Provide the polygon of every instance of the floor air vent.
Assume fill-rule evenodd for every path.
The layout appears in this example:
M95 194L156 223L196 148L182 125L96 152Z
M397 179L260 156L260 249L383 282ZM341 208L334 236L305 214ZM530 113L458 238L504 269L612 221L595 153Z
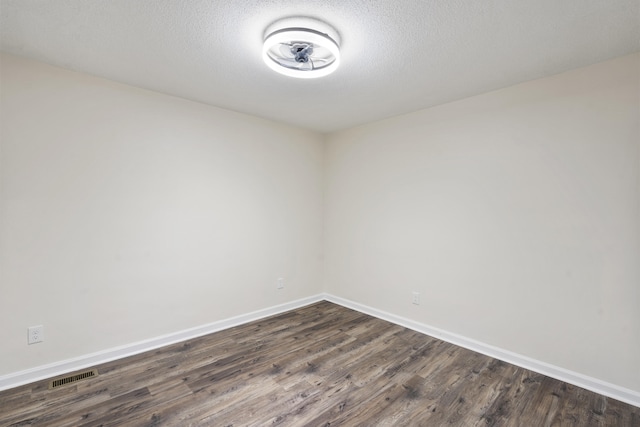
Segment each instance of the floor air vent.
M48 389L54 389L61 386L71 383L90 378L98 376L98 371L95 369L82 372L81 373L50 381Z

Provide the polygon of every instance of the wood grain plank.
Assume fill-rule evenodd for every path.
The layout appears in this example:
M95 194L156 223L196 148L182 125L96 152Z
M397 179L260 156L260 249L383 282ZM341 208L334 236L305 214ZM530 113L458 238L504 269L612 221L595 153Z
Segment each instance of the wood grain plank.
M459 347L388 322L327 302L321 302L215 333L98 366L100 376L50 390L44 380L0 393L0 426L254 426L441 426L640 426L640 408L632 406Z

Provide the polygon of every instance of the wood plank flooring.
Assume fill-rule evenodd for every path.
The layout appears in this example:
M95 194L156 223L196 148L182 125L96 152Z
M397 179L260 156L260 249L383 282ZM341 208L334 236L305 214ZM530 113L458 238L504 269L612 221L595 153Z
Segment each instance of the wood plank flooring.
M640 408L629 405L456 346L370 316L327 302L321 302L303 308L153 351L97 366L100 376L48 390L47 380L0 392L0 426L333 426L640 426Z

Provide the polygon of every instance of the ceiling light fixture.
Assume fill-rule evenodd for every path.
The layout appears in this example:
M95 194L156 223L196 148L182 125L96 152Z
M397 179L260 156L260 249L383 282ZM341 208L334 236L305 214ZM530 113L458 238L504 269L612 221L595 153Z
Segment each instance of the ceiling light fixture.
M287 76L299 78L313 78L322 77L332 73L337 69L340 63L340 51L337 41L325 32L310 28L297 26L278 29L270 32L265 38L262 52L263 60L270 68L279 73Z

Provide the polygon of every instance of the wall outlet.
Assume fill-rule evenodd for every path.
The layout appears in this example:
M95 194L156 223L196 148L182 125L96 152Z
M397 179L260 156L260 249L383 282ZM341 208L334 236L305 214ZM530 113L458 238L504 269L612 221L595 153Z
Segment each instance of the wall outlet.
M418 292L413 292L412 295L412 304L416 305L420 305L420 293Z
M284 278L278 278L277 281L277 289L283 289L284 287Z
M33 326L28 328L28 343L29 345L41 342L45 341L44 340L44 334L43 325L39 325L37 326Z

